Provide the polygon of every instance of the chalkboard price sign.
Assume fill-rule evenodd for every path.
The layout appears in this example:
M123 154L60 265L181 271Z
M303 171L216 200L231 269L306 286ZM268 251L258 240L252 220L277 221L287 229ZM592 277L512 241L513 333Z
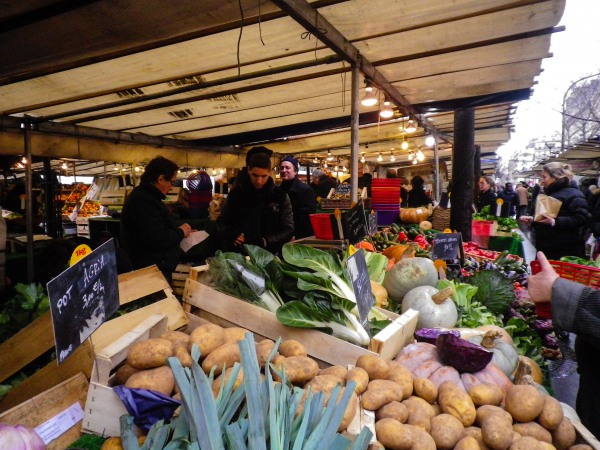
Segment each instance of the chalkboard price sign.
M453 260L460 259L462 262L464 259L464 252L462 242L462 233L437 233L434 237L433 241L432 258L433 260L437 259L444 260Z
M374 295L371 287L369 275L367 268L365 256L363 249L360 249L352 255L346 260L346 264L351 280L353 288L357 301L360 321L363 326L367 323L369 311L370 311L374 304Z
M351 186L350 184L346 184L342 183L337 186L335 191L337 195L338 194L345 195L349 195L351 192Z
M368 234L371 235L375 234L378 230L377 226L377 215L374 213L368 213Z
M47 285L55 337L57 359L59 365L108 318L119 308L118 282L114 241L111 239L53 279Z
M348 239L351 244L355 244L364 238L368 232L368 226L367 217L361 199L357 204L343 215L344 227L344 236Z

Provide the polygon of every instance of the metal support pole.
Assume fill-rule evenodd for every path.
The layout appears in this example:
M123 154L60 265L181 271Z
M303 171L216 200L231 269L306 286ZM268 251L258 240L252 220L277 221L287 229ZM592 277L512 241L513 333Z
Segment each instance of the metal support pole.
M441 197L440 190L440 177L439 156L438 141L438 137L434 135L435 141L433 151L434 149L434 161L435 165L434 168L435 172L434 177L435 187L434 198L438 203Z
M359 136L359 88L360 74L358 65L354 64L352 67L352 78L351 101L351 201L355 203L358 199L358 188Z
M24 156L27 160L25 166L26 200L26 207L25 211L26 221L27 245L27 282L32 284L34 277L33 242L33 220L32 183L31 160L32 156L31 147L31 123L27 120L23 121L24 139Z

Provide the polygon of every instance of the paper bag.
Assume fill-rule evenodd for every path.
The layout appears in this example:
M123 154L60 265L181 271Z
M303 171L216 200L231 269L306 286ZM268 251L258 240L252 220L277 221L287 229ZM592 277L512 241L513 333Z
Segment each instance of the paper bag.
M534 221L538 221L544 218L544 216L548 216L554 218L556 218L559 212L562 202L559 200L544 194L541 194L537 196L535 208L535 214Z

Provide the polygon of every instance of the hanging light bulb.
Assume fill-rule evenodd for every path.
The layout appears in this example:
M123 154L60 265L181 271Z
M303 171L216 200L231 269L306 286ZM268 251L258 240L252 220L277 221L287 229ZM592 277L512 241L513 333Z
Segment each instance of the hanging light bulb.
M318 164L319 161L317 157L316 156L313 160L314 163L317 164Z
M27 162L27 158L23 156L21 160L21 163L24 165L26 165L28 161Z
M136 171L134 172L138 172L142 169L138 166L136 166L134 170Z
M405 140L404 140L401 145L401 149L403 150L407 150L409 146L408 142Z
M117 171L119 170L119 168L117 164L115 162L114 166L114 170Z
M68 165L66 161L63 161L62 166L61 164L61 169L64 170L68 170Z
M391 118L394 114L390 100L386 97L385 98L383 104L383 106L380 111L380 117L383 118L388 119L386 118Z
M414 152L411 150L408 155L408 160L413 160L414 158Z
M409 119L406 127L405 128L405 132L410 133L416 132L417 128L414 121L411 119Z
M412 164L415 165L416 165L418 161L417 160L416 158L412 160Z
M338 167L337 163L334 167L334 171L337 172L338 172Z
M394 154L392 153L394 152L391 152L390 157L390 161L394 162L396 159Z
M328 161L332 161L334 158L331 152L332 151L328 151L327 155L327 159Z
M193 169L192 172L194 174L198 173L198 170L197 169Z
M428 135L425 140L425 145L429 147L433 147L435 145L436 141L434 137L430 135Z
M362 106L372 106L376 105L378 101L377 97L375 93L375 89L371 81L367 79L366 81L365 79L365 86L366 84L365 91L366 91L365 95L361 101Z
M347 172L348 170L349 169L345 166L343 166L343 172Z
M220 174L224 174L225 172L225 171L222 167L219 171Z
M217 173L215 168L213 168L212 171L212 175L216 175L216 173Z
M362 152L361 155L360 161L361 163L365 163L366 159L365 158L365 152Z
M327 169L328 165L327 162L324 162L323 164L323 168L326 169Z
M379 162L382 162L383 160L383 158L381 152L380 152L377 158L378 163Z
M421 148L419 148L416 154L416 159L417 157L418 161L424 161L425 157L424 153L422 152Z

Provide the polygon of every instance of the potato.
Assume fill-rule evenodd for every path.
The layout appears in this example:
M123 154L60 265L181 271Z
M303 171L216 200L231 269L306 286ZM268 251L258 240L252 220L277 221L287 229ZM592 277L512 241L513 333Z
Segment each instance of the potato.
M129 348L127 356L126 363L130 366L137 369L148 369L167 365L166 364L166 358L172 356L173 348L171 341L159 338L151 338L143 341L136 342Z
M428 432L431 430L431 420L435 414L434 407L419 397L412 396L402 402L403 405L406 406L409 412L409 416L407 420L407 424L416 426Z
M358 396L352 392L350 400L346 409L339 427L338 428L338 432L341 432L347 429L353 419L359 410L358 406L359 404ZM337 398L341 399L341 395Z
M441 408L440 408L439 404L435 403L431 405L434 411L434 416L436 416L440 414L442 414Z
M376 438L386 449L393 450L412 450L414 440L412 427L403 424L391 418L385 418L376 422L375 425Z
M369 381L369 376L367 372L363 368L355 367L347 371L346 382L354 381L356 384L355 392L359 395L363 393L367 388Z
M348 369L342 366L336 365L323 369L320 369L319 374L320 375L334 375L338 377L343 379L345 384L346 377L348 373Z
M419 427L408 425L404 425L409 428L413 436L413 443L412 450L436 450L436 446L435 442L431 436L428 432Z
M181 363L183 367L192 367L193 360L188 349L186 345L180 344L175 344L173 354L174 357L178 358Z
M231 376L231 374L233 367L227 369L213 381L211 388L214 396L216 398L218 394L222 384L227 382ZM243 380L243 369L240 367L234 382L233 388L236 389L242 384Z
M473 437L478 443L481 450L489 450L489 447L485 443L483 440L482 433L480 428L475 426L471 426L469 427L465 427L465 437Z
M525 423L535 420L542 411L544 404L544 395L533 386L529 385L513 385L506 394L505 401L505 408L516 421Z
M414 378L413 383L414 391L415 395L425 400L430 403L434 403L437 399L438 395L438 388L433 382L428 379L424 378Z
M507 412L503 409L497 406L489 405L484 405L477 408L476 413L476 423L480 425L486 420L486 418L493 414L498 414L503 417L508 421L512 423L512 416Z
M405 405L397 401L393 401L385 405L375 411L375 416L376 420L380 420L386 418L391 418L403 423L407 421L409 414L409 412Z
M542 411L537 419L538 423L548 430L552 431L556 429L560 424L564 416L563 409L561 404L556 398L546 395L544 399L544 405Z
M318 375L303 385L303 388L306 389L311 388L313 393L316 392L326 392L327 394L326 398L328 400L330 396L333 389L337 386L342 384L340 379L334 375Z
M431 429L430 433L436 445L439 450L452 450L458 442L464 437L464 428L461 422L454 416L447 414L442 414L431 419Z
M115 375L113 379L113 386L121 385L125 384L128 378L134 373L138 372L140 370L134 368L127 364L123 364L116 370Z
M166 331L160 335L160 338L168 340L172 342L174 346L179 345L183 345L187 346L189 342L190 336L184 332L178 331Z
M566 450L570 447L574 445L576 440L576 432L574 427L569 419L563 416L563 419L557 428L551 432L552 439L552 443L556 448L558 450Z
M541 441L552 443L552 437L549 431L543 428L542 426L535 422L530 422L526 423L518 423L513 425L513 430L517 432L523 436L529 436Z
M478 442L475 438L470 436L465 436L467 437L464 437L459 441L458 442L454 448L454 450L480 450L480 447Z
M369 380L380 379L387 379L390 370L387 362L379 357L374 355L369 354L365 354L360 356L357 360L355 365L364 369L369 375Z
M285 357L298 356L307 356L308 354L306 349L304 345L300 342L292 339L283 340L280 345L278 349L279 353Z
M402 401L402 392L401 387L390 381L388 382L392 385L388 387L382 387L367 389L361 396L361 406L365 409L374 411L393 401ZM383 382L388 380L379 380Z
M317 374L319 370L318 364L312 358L305 356L290 356L292 357L285 358L282 365L289 382L296 385L302 385L313 379Z
M476 406L489 405L499 406L502 402L505 394L503 389L499 385L482 383L471 387L468 391L468 393Z
M392 361L389 364L389 374L387 378L388 379L397 383L400 384L403 390L403 394L405 399L409 397L413 394L413 376L409 369L402 365Z
M593 449L590 445L584 444L577 444L572 446L567 450L593 450Z
M211 323L207 323L194 329L190 335L189 346L190 352L193 345L197 345L201 354L201 358L205 358L213 351L225 343L224 338L224 330L221 326Z
M233 366L235 362L240 362L241 360L238 343L227 343L229 344L224 344L215 349L208 354L202 363L202 368L207 375L214 366L215 368L215 375L219 375L226 369Z
M269 356L270 355L275 344L275 342L269 339L264 339L256 344L256 350L258 362L261 368L264 367Z
M529 436L524 436L516 440L510 445L509 450L544 450L542 444L536 439Z
M237 343L245 339L247 333L251 333L250 331L244 328L240 327L228 327L223 329L223 335L224 343Z
M126 387L131 388L145 389L157 391L166 395L171 395L175 385L173 373L170 367L163 366L158 368L142 370L131 375L125 384Z
M495 450L506 450L511 445L513 438L513 434L512 423L499 415L491 415L484 420L481 427L482 438L486 445Z
M538 441L542 447L542 450L556 450L556 447L553 445L543 441ZM588 446L583 446L585 447L578 450L593 450L592 448ZM569 450L573 450L574 447L570 447Z
M464 427L471 426L474 422L476 417L476 411L475 406L469 395L456 386L452 381L444 381L439 387L438 402L443 412L454 416L460 420Z

